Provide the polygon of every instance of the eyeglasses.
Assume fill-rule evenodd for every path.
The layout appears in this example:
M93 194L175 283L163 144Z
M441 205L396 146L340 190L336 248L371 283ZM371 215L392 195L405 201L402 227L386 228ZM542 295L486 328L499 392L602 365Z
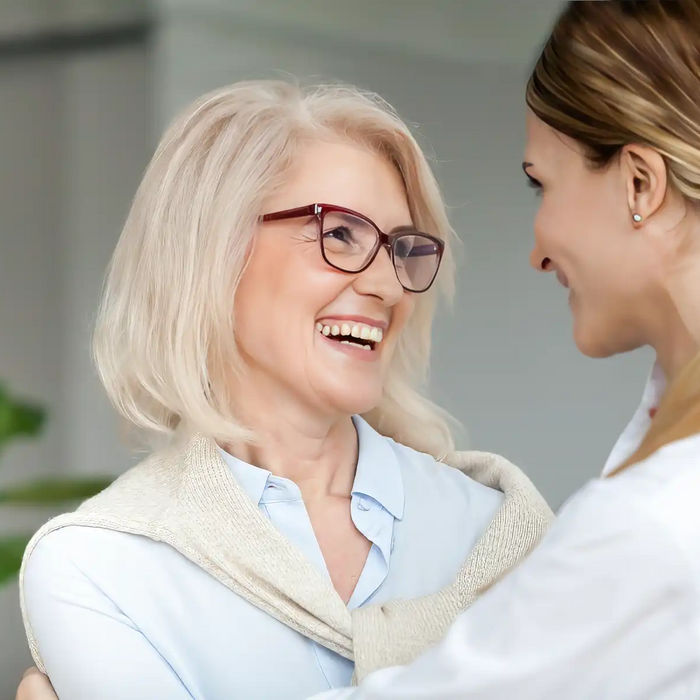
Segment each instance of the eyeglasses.
M304 217L315 217L318 228L318 236L324 261L333 268L346 273L360 273L370 266L383 246L387 249L398 279L404 289L409 292L420 293L427 291L432 285L437 275L444 251L444 242L440 239L409 227L402 228L386 234L376 224L362 214L339 206L315 203L307 206L266 214L261 217L262 223Z

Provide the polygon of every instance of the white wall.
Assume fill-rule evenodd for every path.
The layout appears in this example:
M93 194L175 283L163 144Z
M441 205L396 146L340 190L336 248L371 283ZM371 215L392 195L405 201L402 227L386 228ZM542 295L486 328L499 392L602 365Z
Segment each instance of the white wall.
M454 315L442 317L437 325L432 376L436 397L466 425L471 447L503 453L524 468L554 507L597 472L641 394L650 359L646 354L594 362L581 357L573 347L567 301L553 279L535 274L528 266L535 202L525 185L520 166L524 137L524 88L528 69L559 4L546 0L530 0L526 14L520 1L449 3L450 31L422 42L417 56L411 45L421 39L415 27L405 43L381 42L381 32L360 33L357 7L338 2L324 3L333 9L315 14L316 1L305 0L286 11L282 4L250 11L249 2L195 4L186 0L167 0L160 4L164 21L158 39L159 124L163 124L181 105L210 88L245 78L291 76L302 78L342 80L375 90L392 102L406 119L415 124L438 160L437 171L464 247ZM372 14L385 14L382 27L387 30L386 17L396 3L392 0L374 0ZM455 40L461 33L472 41L465 47ZM493 57L493 44L501 50L499 61Z
M70 469L77 472L119 474L130 464L129 452L120 440L116 418L92 369L90 351L90 335L105 271L119 236L131 202L152 150L152 84L149 52L143 47L78 56L64 63L62 92L64 164L61 181L62 224L63 232L60 255L62 275L62 408L71 419L65 426L65 460Z
M0 64L0 380L18 392L45 405L50 413L47 431L40 441L12 446L0 459L0 483L16 482L39 473L121 473L129 464L128 452L119 444L113 413L108 407L91 369L88 348L90 323L98 298L102 277L136 186L149 157L151 125L150 62L146 49L137 47L82 54L62 59L19 60ZM0 699L13 699L18 680L30 661L20 617L16 584L0 588ZM19 510L0 509L0 533L33 532L52 512Z
M32 38L40 34L68 31L82 32L86 29L108 28L123 24L130 24L148 16L148 6L146 0L0 0L0 39L24 37Z
M55 263L60 233L56 227L57 195L55 185L58 169L58 127L54 118L57 102L56 71L46 64L31 62L23 65L21 70L0 64L0 294L0 380L17 393L44 404L56 413L60 403L60 391L58 366L60 306L58 302L59 269ZM11 685L5 684L28 661L17 606L17 588L12 586L0 590L0 698L10 698ZM59 470L63 465L55 457L63 449L58 423L52 423L42 442L13 446L0 456L0 484L22 476L34 476L53 462ZM0 511L0 532L9 533L36 526L31 516L20 517L16 514Z
M230 33L233 25L237 37L252 31L269 44L276 36L289 43L330 47L344 46L354 51L381 48L413 58L431 57L452 61L504 66L529 61L553 18L563 4L563 0L368 0L295 0L264 0L154 0L162 15L196 22L198 18L221 26L224 33Z

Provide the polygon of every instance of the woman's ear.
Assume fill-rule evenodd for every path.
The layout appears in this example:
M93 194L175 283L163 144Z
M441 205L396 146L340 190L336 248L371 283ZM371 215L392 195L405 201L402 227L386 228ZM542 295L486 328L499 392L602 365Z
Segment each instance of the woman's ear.
M635 145L630 145L623 148L621 156L621 167L626 187L630 216L636 224L641 224L655 214L661 207L665 200L668 186L668 180L666 164L662 156L654 149L645 146Z

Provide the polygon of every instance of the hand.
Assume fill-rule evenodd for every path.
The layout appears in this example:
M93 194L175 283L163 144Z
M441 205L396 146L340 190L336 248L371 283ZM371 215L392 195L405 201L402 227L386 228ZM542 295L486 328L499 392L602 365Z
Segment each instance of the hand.
M59 700L47 676L43 675L36 667L32 667L25 673L17 691L16 700Z

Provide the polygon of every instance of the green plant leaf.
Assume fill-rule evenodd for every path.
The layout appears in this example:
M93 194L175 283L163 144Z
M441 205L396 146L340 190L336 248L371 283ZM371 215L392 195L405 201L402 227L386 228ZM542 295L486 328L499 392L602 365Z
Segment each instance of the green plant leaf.
M38 406L14 399L8 395L3 386L0 384L0 447L14 438L22 436L28 437L37 435L42 429L46 415L44 410Z
M0 586L12 580L19 572L24 551L31 537L29 534L25 536L15 536L0 539Z
M114 477L93 477L45 478L0 490L0 504L22 505L26 506L59 504L72 501L80 501L92 497L103 490L112 483Z

